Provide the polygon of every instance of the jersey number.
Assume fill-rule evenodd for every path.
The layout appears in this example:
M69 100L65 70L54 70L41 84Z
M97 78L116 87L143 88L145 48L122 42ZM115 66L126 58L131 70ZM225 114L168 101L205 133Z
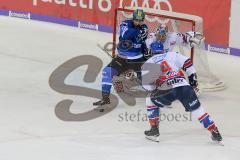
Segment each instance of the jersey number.
M165 73L172 71L172 69L167 62L168 61L163 61L162 63L161 61L160 68L161 66L161 70L164 74Z

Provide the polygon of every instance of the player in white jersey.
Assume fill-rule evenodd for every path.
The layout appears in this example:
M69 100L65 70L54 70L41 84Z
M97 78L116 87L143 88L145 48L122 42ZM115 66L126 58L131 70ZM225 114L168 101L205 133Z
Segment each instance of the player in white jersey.
M204 110L197 97L193 89L194 86L197 85L196 72L193 66L191 59L177 52L168 52L162 53L163 47L162 43L158 42L153 42L150 46L151 50L155 55L150 58L146 61L142 67L142 84L143 88L147 90L150 94L146 99L146 103L149 121L151 126L151 129L144 132L147 138L154 141L158 141L159 133L159 120L160 108L165 106L169 106L173 101L178 100L181 102L187 112L191 112L192 116L198 119L203 125L211 133L213 141L221 142L222 138L214 122L210 117ZM185 78L183 71L187 74L189 81L189 84Z
M190 44L190 47L192 47L195 45L200 45L204 38L201 33L190 31L191 32L182 33L172 32L168 32L168 28L165 24L161 24L157 29L155 33L150 33L148 38L146 41L147 48L150 49L150 46L153 42L158 41L162 43L163 43L164 48L163 52L168 52L173 51L173 48L177 45L185 45ZM150 51L150 55L152 55L151 53Z

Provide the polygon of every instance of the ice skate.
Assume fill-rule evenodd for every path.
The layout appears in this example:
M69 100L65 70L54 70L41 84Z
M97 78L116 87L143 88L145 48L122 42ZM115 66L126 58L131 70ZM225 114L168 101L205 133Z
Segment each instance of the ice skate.
M146 139L157 142L159 142L159 137L160 133L159 135L159 130L157 126L153 127L155 126L151 127L151 129L144 132Z

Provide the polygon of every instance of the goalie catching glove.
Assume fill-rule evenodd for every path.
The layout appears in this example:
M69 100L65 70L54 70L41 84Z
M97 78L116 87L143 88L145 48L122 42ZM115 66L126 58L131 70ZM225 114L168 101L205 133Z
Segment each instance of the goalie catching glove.
M185 36L185 39L187 43L190 43L190 46L193 47L197 45L199 46L204 40L206 38L199 32L194 32L190 31L192 32L186 32L184 36Z

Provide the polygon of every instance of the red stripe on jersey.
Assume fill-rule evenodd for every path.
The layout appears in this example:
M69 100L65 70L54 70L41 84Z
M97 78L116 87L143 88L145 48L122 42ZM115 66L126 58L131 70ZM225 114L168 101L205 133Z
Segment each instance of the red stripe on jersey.
M186 69L192 65L193 65L192 61L189 59L187 60L186 60L183 66L183 70L185 71Z

